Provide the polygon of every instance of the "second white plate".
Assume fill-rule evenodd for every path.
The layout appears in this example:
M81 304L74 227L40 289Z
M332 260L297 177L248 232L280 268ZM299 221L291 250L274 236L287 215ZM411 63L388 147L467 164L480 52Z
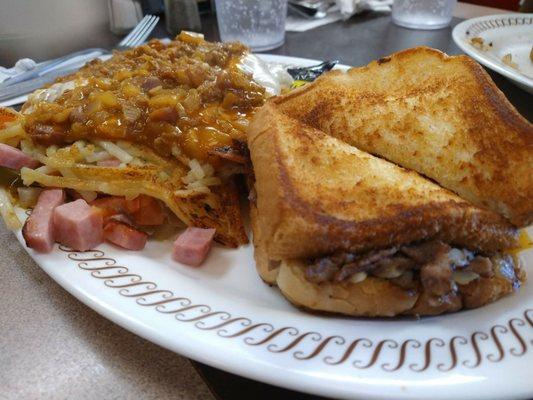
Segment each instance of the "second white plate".
M520 14L507 14L493 15L470 19L462 22L453 29L452 35L455 42L464 52L485 66L501 74L526 91L533 93L533 61L530 57L533 45L533 14ZM508 54L513 67L503 61Z

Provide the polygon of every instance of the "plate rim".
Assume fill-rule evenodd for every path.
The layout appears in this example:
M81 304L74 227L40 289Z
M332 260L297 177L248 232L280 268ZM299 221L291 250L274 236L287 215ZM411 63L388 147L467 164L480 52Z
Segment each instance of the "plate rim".
M533 79L530 78L513 70L512 68L496 62L485 56L486 55L471 46L463 39L469 27L476 23L497 19L520 18L528 18L533 19L533 13L510 13L506 14L496 14L468 19L457 24L452 31L452 37L456 45L469 56L485 66L502 75L531 89L533 88Z
M167 349L181 355L231 373L273 385L311 394L335 398L358 398L382 400L387 399L427 399L427 394L407 391L403 393L396 387L379 385L382 390L377 389L371 390L354 392L353 387L348 390L341 387L335 387L325 384L321 384L319 379L315 382L310 382L307 375L301 375L302 381L306 378L306 387L299 386L295 378L300 371L288 370L293 374L280 375L279 371L284 371L286 367L280 362L276 367L280 370L266 372L250 368L250 362L234 362L222 357L214 358L208 358L205 353L195 353L194 348L168 341L165 336L145 325L141 318L131 318L127 313L118 311L116 305L106 305L105 301L101 301L96 297L89 294L86 288L78 286L68 279L64 277L53 268L38 260L39 254L32 251L23 244L23 240L20 231L15 235L25 250L41 269L45 271L53 280L84 304L106 318L127 330ZM464 389L473 389L469 387L459 387L450 388L445 384L435 384L434 388L445 387L453 392L434 393L432 398L436 400L445 399L458 395L465 399L488 398L489 393L499 399L530 398L533 394L533 387L529 388L520 387L511 392L506 387L494 386L489 391L465 394ZM110 259L103 250L90 250L86 252L77 252L59 245L54 248L54 254L58 250L66 254L68 260L78 263L86 260L68 257L72 255L87 254L89 260L99 259L105 261ZM510 321L508 333L513 334L516 339L523 344L523 356L531 350L530 340L522 337ZM526 307L524 311L519 312L519 316L525 315L525 320L520 321L522 327L528 324L533 328L533 308ZM486 340L488 335L482 331L477 330L472 333L472 345L480 362L479 346L476 337L482 335L487 336L481 340ZM428 346L431 352L431 343L441 339L433 337L426 340L424 351L427 357ZM462 338L454 335L448 345L453 348L453 343ZM491 331L503 325L497 322L492 322ZM378 347L382 347L390 339L383 339L378 343ZM120 263L118 267L126 268L126 274L129 268L127 264ZM94 272L93 268L80 268L86 272ZM304 337L311 332L300 333L299 337ZM520 318L515 316L510 319L516 321ZM457 361L454 349L453 362ZM472 382L471 386L475 386L479 382ZM423 372L412 370L408 373ZM487 388L479 385L476 389ZM430 359L429 363L438 364ZM102 253L98 257L93 253ZM378 358L372 357L373 363ZM447 372L440 370L443 375ZM491 380L491 384L498 383ZM404 344L410 341L406 340Z

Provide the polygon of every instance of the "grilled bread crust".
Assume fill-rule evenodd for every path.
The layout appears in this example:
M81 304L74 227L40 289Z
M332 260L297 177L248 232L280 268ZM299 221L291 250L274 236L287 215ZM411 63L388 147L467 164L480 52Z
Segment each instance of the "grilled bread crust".
M256 241L256 231L257 213L252 213L252 226L254 230L255 261L259 275L268 284L277 285L284 296L293 304L308 311L332 313L363 317L390 317L402 315L427 316L459 311L464 308L469 309L483 306L514 292L513 283L501 277L481 278L461 287L458 293L448 296L447 301L440 304L435 303L420 284L413 289L404 289L392 283L388 280L375 277L367 277L363 282L353 283L348 281L315 283L308 281L304 275L305 264L302 260L290 259L273 263L265 249L263 241ZM521 273L521 281L525 282L525 275Z
M356 252L405 244L426 239L439 239L451 244L485 252L491 252L515 246L517 237L516 229L500 216L489 210L479 208L413 172L361 151L281 113L273 101L258 110L249 128L249 147L255 175L256 209L253 214L254 237L258 231L266 252L273 261L293 258L312 257L339 251L351 251Z
M381 317L390 317L400 315L407 315L426 316L458 311L462 309L477 308L497 300L514 291L513 285L509 280L496 276L489 278L480 278L462 287L458 293L450 297L447 301L437 305L430 301L430 296L420 287L413 289L404 289L384 279L373 277L369 277L360 283L342 282L326 282L319 284L309 282L305 277L302 263L295 260L283 261L280 267L276 282L284 296L296 306L315 311L344 314L352 316Z
M314 82L272 101L283 113L371 154L377 155L404 167L414 170L434 180L444 187L479 206L490 209L504 216L519 228L533 223L533 178L530 171L533 164L533 126L514 109L481 66L467 56L449 56L432 48L420 47L402 51L359 68L352 68L347 72L335 71L325 74Z
M279 266L277 260L270 259L266 251L266 247L264 243L264 239L259 222L259 219L257 213L257 209L254 203L250 203L250 221L253 234L254 254L254 258L257 271L262 280L266 283L272 285L276 284L276 281L279 270Z

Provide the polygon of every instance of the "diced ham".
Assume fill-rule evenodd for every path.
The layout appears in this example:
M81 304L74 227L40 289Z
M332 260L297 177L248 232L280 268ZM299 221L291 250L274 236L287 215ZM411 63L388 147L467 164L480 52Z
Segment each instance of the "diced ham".
M97 166L108 167L117 167L122 163L116 158L113 158L109 159L97 161Z
M158 77L154 76L148 76L141 85L142 89L146 91L148 91L156 87L161 86L164 84L162 82Z
M174 243L172 256L174 260L187 265L194 266L199 266L205 259L211 247L212 241L215 234L215 229L205 229L193 227L189 227L181 234L178 237Z
M72 122L84 123L88 120L88 115L84 113L83 107L81 106L77 106L79 107L76 107L70 112L69 119Z
M73 202L61 205L55 209L53 218L56 241L78 251L85 251L93 248L102 242L103 232L103 218L101 212L87 204L85 200L80 199Z
M46 146L54 145L58 145L64 142L66 133L64 128L60 125L56 124L48 124L38 123L30 127L31 130L32 140L37 143Z
M129 212L132 216L134 221L137 225L146 226L157 226L163 224L166 216L162 206L157 199L145 195L141 195L134 199L138 201L138 208L135 212L133 208L135 205L135 203L129 205Z
M22 167L35 168L41 164L36 160L27 155L20 150L14 147L1 143L0 144L0 166L6 167L11 169L20 170Z
M145 246L148 235L145 233L137 230L125 223L114 220L110 220L104 227L104 239L114 244L129 250L142 250Z
M160 108L153 110L155 111L150 112L149 116L150 120L155 121L161 121L165 122L174 123L175 122L179 115L177 110L173 107L162 107L164 108Z
M22 233L27 246L39 252L47 253L51 251L55 242L53 220L54 209L64 203L65 197L64 191L60 189L45 189L40 195L31 215L27 220L22 230Z

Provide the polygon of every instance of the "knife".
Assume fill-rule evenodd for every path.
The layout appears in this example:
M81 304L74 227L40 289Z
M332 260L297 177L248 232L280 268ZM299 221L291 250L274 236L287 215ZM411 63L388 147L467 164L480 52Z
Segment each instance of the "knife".
M0 102L7 101L30 93L35 90L40 88L45 85L53 82L58 78L69 74L78 70L82 66L78 64L69 66L55 70L50 71L45 75L10 85L4 88L0 89Z
M20 82L40 77L48 73L56 67L69 60L82 56L87 56L92 53L99 54L85 60L83 62L87 62L98 56L109 53L109 51L102 48L90 48L88 49L80 50L58 58L44 62L32 69L28 71L9 77L0 83L0 90Z

